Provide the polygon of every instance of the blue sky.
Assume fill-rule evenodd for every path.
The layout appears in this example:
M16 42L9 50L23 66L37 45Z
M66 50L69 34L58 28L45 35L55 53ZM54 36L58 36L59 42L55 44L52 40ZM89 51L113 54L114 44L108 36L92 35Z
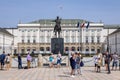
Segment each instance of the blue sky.
M23 23L27 23L33 21L41 19L54 19L57 17L55 16L60 16L60 18L65 19L83 19L94 22L99 22L101 21L105 23L106 24L120 24L120 0L0 0L0 27L16 27L20 20Z

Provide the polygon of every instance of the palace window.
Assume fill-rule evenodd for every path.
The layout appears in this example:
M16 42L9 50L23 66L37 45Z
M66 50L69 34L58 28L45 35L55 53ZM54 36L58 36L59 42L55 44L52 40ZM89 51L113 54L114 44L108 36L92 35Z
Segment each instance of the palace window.
M49 30L47 33L47 43L50 43L50 34L51 34Z
M75 47L72 47L72 51L75 51Z
M72 31L72 35L71 39L72 37L72 42L75 43L76 41L76 31Z
M94 43L94 36L91 36L91 43Z
M93 52L95 51L95 47L93 45L91 48L92 53Z
M27 40L28 43L30 43L30 36L27 36L28 39Z
M36 43L36 36L33 36L33 43Z
M97 29L97 33L98 32L102 31L102 29Z
M66 43L70 43L68 42L70 41L69 36L64 37L66 38Z
M22 43L24 43L24 40L22 38Z
M86 36L86 43L88 43L88 36Z
M17 54L17 49L14 49L14 54Z
M86 50L87 51L89 51L88 47Z
M75 41L75 36L71 36L72 40L72 43L76 42Z
M24 43L25 36L20 37L22 38L22 41L20 42Z
M50 51L50 47L46 47L46 51Z
M66 37L65 35L66 41L66 43L70 42L70 38L69 34L70 36L69 31L66 31Z
M69 47L65 47L65 51L69 51Z
M25 53L25 49L21 49L21 53Z
M80 51L81 49L81 47L77 47L77 51Z
M40 47L40 51L44 51L44 47Z
M30 48L27 48L27 51L30 51Z
M97 43L100 43L100 36L97 36Z

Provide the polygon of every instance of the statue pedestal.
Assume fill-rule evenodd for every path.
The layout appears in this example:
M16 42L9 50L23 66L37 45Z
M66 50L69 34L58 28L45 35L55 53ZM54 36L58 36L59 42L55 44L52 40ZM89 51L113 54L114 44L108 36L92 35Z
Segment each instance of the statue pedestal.
M54 54L58 54L59 50L62 55L64 52L64 39L62 38L51 38L51 52Z

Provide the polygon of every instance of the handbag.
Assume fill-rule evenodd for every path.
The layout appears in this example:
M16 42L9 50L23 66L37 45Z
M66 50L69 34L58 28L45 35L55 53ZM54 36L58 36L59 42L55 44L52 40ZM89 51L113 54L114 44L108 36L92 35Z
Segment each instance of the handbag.
M83 67L84 65L83 61L80 62L80 67Z

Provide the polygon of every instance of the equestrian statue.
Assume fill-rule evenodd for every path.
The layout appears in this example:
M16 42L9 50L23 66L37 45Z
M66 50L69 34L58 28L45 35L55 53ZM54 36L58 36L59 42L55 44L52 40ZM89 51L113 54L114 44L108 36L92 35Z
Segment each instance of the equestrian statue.
M61 27L60 23L61 25L61 19L59 19L58 15L57 18L54 22L56 22L54 29L55 35L57 38L57 31L58 33L58 37L60 38Z

